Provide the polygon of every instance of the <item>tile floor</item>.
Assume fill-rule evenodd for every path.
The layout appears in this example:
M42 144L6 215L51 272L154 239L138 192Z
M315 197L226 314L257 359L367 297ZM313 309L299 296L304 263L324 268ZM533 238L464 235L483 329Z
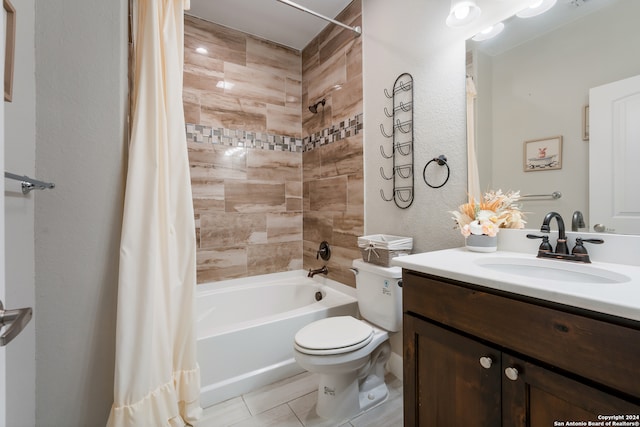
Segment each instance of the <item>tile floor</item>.
M315 408L318 382L316 374L303 373L204 409L203 418L195 427L344 427L398 427L403 425L402 390L402 382L391 374L387 374L386 380L389 388L389 396L386 402L348 421L338 422L324 420L316 415Z

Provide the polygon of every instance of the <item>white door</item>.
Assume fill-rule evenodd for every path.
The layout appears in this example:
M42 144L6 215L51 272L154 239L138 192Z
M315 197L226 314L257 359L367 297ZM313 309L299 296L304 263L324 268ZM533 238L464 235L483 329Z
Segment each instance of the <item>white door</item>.
M589 179L590 193L589 211L591 230L622 234L640 234L640 75L590 89L589 97L589 159Z

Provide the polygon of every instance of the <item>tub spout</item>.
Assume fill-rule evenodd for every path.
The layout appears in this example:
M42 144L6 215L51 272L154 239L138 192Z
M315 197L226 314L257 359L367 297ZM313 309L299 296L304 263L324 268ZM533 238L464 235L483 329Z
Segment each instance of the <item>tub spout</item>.
M312 278L313 277L317 274L322 274L327 275L328 273L328 269L326 265L321 268L317 269L309 269L308 276Z

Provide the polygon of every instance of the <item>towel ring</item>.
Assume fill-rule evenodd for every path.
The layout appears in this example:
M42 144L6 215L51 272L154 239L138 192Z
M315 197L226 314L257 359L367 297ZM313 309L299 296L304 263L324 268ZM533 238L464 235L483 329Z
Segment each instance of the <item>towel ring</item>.
M423 170L423 178L426 184L430 187L435 189L443 187L448 181L450 176L450 169L448 165L446 156L440 154L440 156L429 161L425 166ZM426 172L427 168L432 162L436 162L439 166L446 166L447 170L447 174L446 178L442 184L438 185L433 185L428 182L426 176Z

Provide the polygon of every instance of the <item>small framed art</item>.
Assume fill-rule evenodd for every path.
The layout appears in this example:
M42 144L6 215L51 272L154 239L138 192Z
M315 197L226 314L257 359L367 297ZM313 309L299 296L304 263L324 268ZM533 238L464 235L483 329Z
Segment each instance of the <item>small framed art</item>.
M527 141L524 142L524 157L523 168L525 172L561 169L562 165L562 136L555 136L546 138Z

